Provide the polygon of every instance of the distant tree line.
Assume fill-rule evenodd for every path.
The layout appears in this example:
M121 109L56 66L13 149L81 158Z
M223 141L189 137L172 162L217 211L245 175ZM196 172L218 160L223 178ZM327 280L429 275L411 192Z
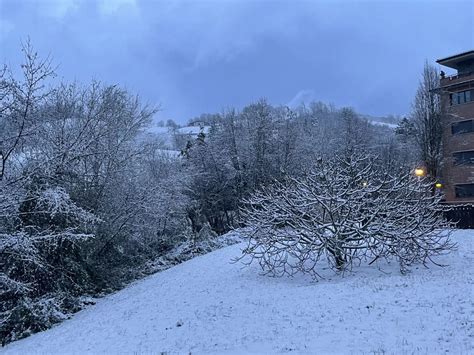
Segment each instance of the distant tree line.
M196 139L187 148L184 164L188 172L186 192L195 205L190 218L193 222L193 229L197 230L205 223L209 223L214 230L221 233L245 223L240 217L239 212L243 199L258 188L291 177L302 176L313 168L316 161L340 154L346 150L357 152L370 152L379 156L387 167L402 168L409 172L413 167L415 153L412 144L387 126L371 124L367 119L363 119L353 110L349 108L338 109L320 102L316 102L292 110L287 107L274 107L263 99L244 108L240 111L230 110L218 115L213 115L209 122L210 128L209 134L203 139Z

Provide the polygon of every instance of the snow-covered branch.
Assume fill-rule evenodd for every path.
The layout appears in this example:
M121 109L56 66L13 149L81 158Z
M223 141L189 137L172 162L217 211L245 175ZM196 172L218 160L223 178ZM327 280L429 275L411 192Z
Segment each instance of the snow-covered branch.
M408 174L396 174L382 170L374 157L353 154L347 157L320 161L312 172L301 178L293 178L285 183L278 183L258 191L249 198L243 211L244 219L251 228L248 247L244 250L244 254L259 262L264 271L275 275L292 274L296 272L308 272L317 276L317 266L324 258L333 268L341 271L361 262L396 258L399 262L402 273L413 263L427 264L435 256L454 248L449 238L449 224L444 221L439 203L440 197L431 193L431 184Z

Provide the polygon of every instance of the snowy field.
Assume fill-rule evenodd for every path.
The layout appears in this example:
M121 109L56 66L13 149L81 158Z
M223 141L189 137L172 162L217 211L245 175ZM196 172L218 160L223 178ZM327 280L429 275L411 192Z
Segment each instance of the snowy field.
M474 354L474 293L473 289L474 269L474 230L456 232L454 238L459 245L458 251L437 260L450 265L446 267L415 268L408 276L401 276L395 265L384 265L382 273L375 268L360 268L342 278L328 272L325 280L315 282L304 276L277 279L259 275L257 266L246 267L228 262L240 254L241 244L228 247L197 258L135 283L122 291L99 300L96 305L78 313L71 319L49 330L1 348L0 353L11 354L48 353L60 354L113 353L187 353L242 354L246 353L377 354Z

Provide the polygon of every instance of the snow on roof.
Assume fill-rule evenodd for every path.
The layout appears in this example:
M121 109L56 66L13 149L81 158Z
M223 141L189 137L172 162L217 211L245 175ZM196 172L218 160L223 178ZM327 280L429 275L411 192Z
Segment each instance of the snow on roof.
M176 130L179 134L190 135L197 135L202 132L205 134L208 134L210 129L210 126L185 126L187 127L183 127Z

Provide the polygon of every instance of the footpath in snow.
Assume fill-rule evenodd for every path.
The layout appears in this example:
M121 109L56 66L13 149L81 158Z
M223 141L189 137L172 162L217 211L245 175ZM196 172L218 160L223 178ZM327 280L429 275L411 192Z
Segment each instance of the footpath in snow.
M474 347L474 230L455 232L454 239L459 245L458 250L437 260L450 265L443 268L433 266L428 269L421 266L412 268L412 274L401 276L395 264L383 266L383 273L373 267L361 267L342 277L326 272L327 278L318 282L304 276L289 278L274 278L260 275L257 265L245 267L240 263L230 263L231 259L240 255L242 244L231 246L197 258L137 282L123 290L99 300L97 304L76 314L73 318L49 330L10 344L0 350L4 354L46 353L50 354L125 353L204 353L227 354L261 353L378 354L472 354Z

